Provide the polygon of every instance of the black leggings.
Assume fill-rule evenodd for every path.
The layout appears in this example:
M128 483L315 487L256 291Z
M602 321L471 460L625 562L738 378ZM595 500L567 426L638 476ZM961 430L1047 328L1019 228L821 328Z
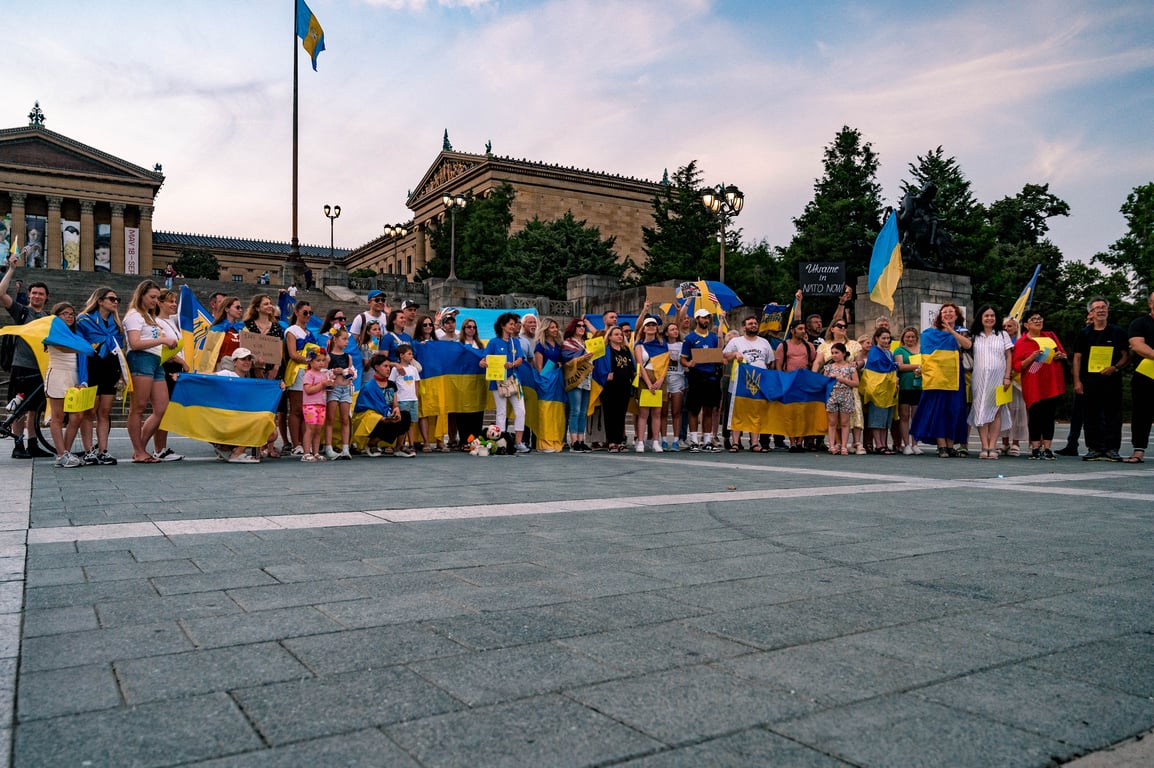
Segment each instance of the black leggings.
M1035 402L1028 410L1028 420L1029 440L1032 444L1041 441L1052 441L1054 435L1056 412L1060 396L1056 396Z
M611 445L620 445L625 443L625 421L632 390L631 380L626 379L620 384L615 380L607 382L601 394L601 404L603 412L606 437L606 442Z
M395 422L388 421L383 419L375 425L369 436L371 439L375 439L384 443L391 444L410 430L411 420L408 413L402 412L400 420Z
M1143 451L1147 449L1152 422L1154 418L1154 381L1140 373L1135 373L1132 378L1131 394L1132 398L1132 444L1134 449Z

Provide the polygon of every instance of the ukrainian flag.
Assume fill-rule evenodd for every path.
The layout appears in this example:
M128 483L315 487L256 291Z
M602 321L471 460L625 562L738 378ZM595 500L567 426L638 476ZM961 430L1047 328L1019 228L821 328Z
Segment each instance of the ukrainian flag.
M956 391L960 388L960 355L957 340L951 333L934 328L927 328L921 334L922 376L922 390L933 390Z
M190 288L183 284L180 289L177 315L183 344L183 358L194 371L211 372L216 360L212 354L214 347L209 345L209 351L205 354L205 349L209 342L209 336L212 325L212 319L208 312L198 301ZM219 345L220 336L215 338Z
M593 369L591 377L591 386L588 410L588 415L592 415L599 404L600 395L608 379L608 375L612 372L612 365L609 353L611 349L607 343L604 353L593 361Z
M45 346L50 345L78 352L78 381L87 382L87 356L93 354L93 345L69 327L59 316L49 315L22 325L10 325L0 329L0 335L12 335L24 340L33 351L42 377L46 375L48 364L48 357Z
M296 34L302 41L302 46L310 56L313 70L317 71L317 58L321 52L325 50L324 33L319 21L311 11L304 0L297 0L296 11Z
M1040 273L1040 263L1036 267L1032 277L1023 290L1010 311L1008 316L1020 324L1024 312L1030 308L1036 287L1036 282Z
M548 363L543 371L539 372L527 365L522 365L520 374L526 409L526 422L536 436L539 449L552 450L561 450L566 436L566 394L564 386L564 375L561 367Z
M859 391L863 402L870 402L881 408L891 408L898 403L897 365L891 353L875 345L870 350L860 377Z
M783 329L785 314L785 310L792 308L774 303L764 305L762 318L759 327L759 333L764 334L778 332Z
M414 345L414 358L421 363L421 378L418 386L420 416L434 420L430 427L433 435L443 435L447 430L447 418L450 413L473 413L487 410L490 401L488 385L480 364L486 352L456 342L442 341L430 341ZM374 388L367 386L363 389L367 391Z
M351 443L361 451L366 447L369 436L381 420L393 410L395 390L378 385L375 381L371 381L358 392L354 402L351 424Z
M732 409L731 429L735 430L791 436L822 435L828 429L825 405L835 382L828 377L803 369L784 373L779 371L762 369L748 364L739 364L737 374L737 383Z
M893 297L903 269L896 214L891 212L874 243L868 277L868 285L871 301L884 306L892 313L894 306Z
M276 428L275 416L282 392L280 382L272 380L241 378L192 373L185 373L178 378L160 428L206 442L243 446L263 446Z

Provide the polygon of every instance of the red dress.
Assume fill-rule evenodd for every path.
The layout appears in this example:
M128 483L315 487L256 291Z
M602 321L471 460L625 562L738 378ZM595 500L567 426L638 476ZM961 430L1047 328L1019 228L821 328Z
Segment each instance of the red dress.
M1042 400L1063 395L1066 391L1063 367L1059 361L1041 364L1034 373L1030 373L1033 363L1023 365L1023 361L1039 350L1041 346L1024 332L1015 343L1012 360L1014 370L1021 372L1021 379L1023 399L1027 408ZM1055 343L1057 352L1066 353L1056 335L1049 331L1043 331L1042 335Z

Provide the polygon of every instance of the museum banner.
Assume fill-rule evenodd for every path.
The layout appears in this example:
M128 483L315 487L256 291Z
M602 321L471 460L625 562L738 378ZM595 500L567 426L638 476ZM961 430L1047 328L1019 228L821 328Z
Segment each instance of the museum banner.
M125 274L131 275L135 275L139 274L139 228L125 228Z

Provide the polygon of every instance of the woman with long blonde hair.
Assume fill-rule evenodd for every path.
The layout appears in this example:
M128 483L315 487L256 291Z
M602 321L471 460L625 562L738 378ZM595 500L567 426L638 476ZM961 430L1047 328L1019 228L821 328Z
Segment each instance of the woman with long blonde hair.
M149 454L146 446L158 428L168 404L168 393L161 361L162 348L176 349L180 339L165 333L165 328L156 321L161 287L152 280L144 280L136 288L123 322L127 341L127 363L132 378L133 392L126 428L133 446L133 463L158 463L158 459ZM152 414L145 421L143 413L151 404Z
M118 461L108 453L108 441L111 424L111 409L122 374L120 359L127 349L127 345L119 315L120 298L112 287L102 286L94 290L77 319L76 331L94 346L94 353L88 360L89 384L97 387L96 404L87 417L96 419L96 446L82 457L85 464L114 465Z

